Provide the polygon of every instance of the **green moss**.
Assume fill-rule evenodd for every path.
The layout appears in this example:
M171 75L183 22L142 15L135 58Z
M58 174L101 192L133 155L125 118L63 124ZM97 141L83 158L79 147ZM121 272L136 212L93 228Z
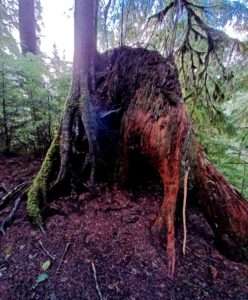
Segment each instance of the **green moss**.
M41 204L45 202L47 198L47 194L50 188L50 184L52 180L52 177L55 171L55 167L56 167L59 155L59 137L57 134L53 140L48 150L45 158L43 162L40 170L34 179L30 188L28 192L27 205L27 211L29 216L35 224L41 224L42 222L41 212L40 208Z

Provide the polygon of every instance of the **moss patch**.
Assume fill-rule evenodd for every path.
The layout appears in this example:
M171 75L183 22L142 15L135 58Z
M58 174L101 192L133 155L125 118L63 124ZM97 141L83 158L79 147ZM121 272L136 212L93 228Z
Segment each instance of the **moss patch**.
M50 188L53 177L59 156L59 135L56 135L51 144L48 150L45 158L43 162L40 170L34 179L30 188L28 192L27 205L27 211L29 216L35 224L42 224L41 208L40 210L41 204L45 202L47 198L47 194Z

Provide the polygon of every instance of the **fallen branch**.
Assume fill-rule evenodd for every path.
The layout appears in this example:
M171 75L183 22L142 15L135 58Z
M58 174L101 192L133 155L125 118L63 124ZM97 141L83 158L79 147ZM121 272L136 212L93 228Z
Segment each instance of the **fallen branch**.
M184 234L183 241L183 255L187 254L186 253L186 248L187 234L186 217L186 206L187 198L188 182L189 172L190 168L187 168L186 172L185 170L184 183L184 190L183 207L183 230Z
M51 254L50 253L44 246L41 240L38 241L40 242L38 242L41 248L46 255L53 260L54 260L57 258Z
M18 197L15 201L14 206L8 215L3 221L1 224L0 228L0 232L4 235L6 231L6 228L13 222L15 214L17 210L18 209L22 199L22 197Z
M2 209L6 207L10 202L10 201L18 196L30 183L30 181L26 181L14 187L14 188L1 198L0 199L0 209Z
M97 279L97 275L95 266L94 262L91 262L92 269L95 282L96 290L100 300L104 300L104 299L102 295L100 287Z
M72 243L68 242L67 243L65 247L64 252L62 256L59 264L55 274L57 274L60 270L63 263L66 255L68 251L71 244Z

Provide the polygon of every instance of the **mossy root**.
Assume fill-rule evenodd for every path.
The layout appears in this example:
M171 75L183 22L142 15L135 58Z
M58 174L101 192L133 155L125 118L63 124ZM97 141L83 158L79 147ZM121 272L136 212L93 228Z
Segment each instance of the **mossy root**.
M40 225L42 224L41 205L46 202L47 198L47 194L51 187L51 183L56 172L56 168L58 164L59 154L59 137L60 136L56 135L53 140L47 152L46 156L38 173L34 179L29 189L27 197L27 212L33 223Z

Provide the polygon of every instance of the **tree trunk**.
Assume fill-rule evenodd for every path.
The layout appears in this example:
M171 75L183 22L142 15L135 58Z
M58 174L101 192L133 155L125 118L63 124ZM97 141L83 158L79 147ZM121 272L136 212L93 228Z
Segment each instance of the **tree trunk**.
M67 168L70 158L72 148L72 144L71 140L72 136L73 124L76 114L80 117L82 123L89 143L89 154L92 164L92 180L94 176L94 167L95 152L96 148L95 144L96 137L94 121L94 112L92 108L93 96L95 88L95 74L94 74L96 50L96 17L98 4L97 0L84 0L86 1L75 0L74 27L74 48L73 71L72 85L61 127L61 145L60 150L61 164L56 183L62 182L65 179L68 168Z
M95 85L95 67L96 45L96 27L98 0L75 0L74 21L74 47L73 70L72 81L70 93L66 103L64 115L60 125L59 131L49 149L40 171L33 183L29 191L28 196L27 208L30 216L36 223L41 224L41 213L40 208L45 206L48 191L73 177L72 155L79 150L75 146L75 140L83 140L85 133L88 143L88 162L91 163L91 182L94 178L96 148L96 131L93 104ZM84 130L79 129L83 126Z
M24 55L28 53L37 54L38 50L37 43L36 29L35 10L34 0L19 0L19 28L20 40L22 52Z
M174 275L176 261L175 242L175 215L179 191L186 172L190 169L190 181L197 193L199 206L212 227L219 245L227 246L238 254L240 258L247 258L248 236L248 203L241 196L206 159L200 147L195 141L191 124L182 98L177 69L172 56L165 58L154 51L149 51L145 49L133 49L126 47L122 47L97 56L95 79L94 102L89 101L91 93L85 90L85 77L77 74L81 74L78 65L74 65L74 73L71 97L68 102L64 118L59 143L55 141L48 152L47 157L29 192L28 204L29 214L34 218L40 217L40 209L42 202L37 201L37 195L42 194L44 200L51 186L50 182L55 180L59 165L61 169L64 153L69 153L65 145L71 146L71 140L75 142L73 128L73 123L77 117L78 110L84 127L86 137L90 140L91 136L87 132L89 124L93 129L94 137L100 149L96 156L104 159L105 167L102 179L106 180L107 169L112 173L114 169L119 169L118 176L113 179L125 181L130 174L131 154L135 153L146 158L160 176L164 190L164 197L161 208L153 226L152 231L158 239L166 232L166 245L168 261L168 271L170 276ZM60 163L53 162L55 155L60 148ZM72 99L79 101L79 111L77 104ZM84 98L86 102L82 102L82 90ZM87 156L83 155L82 159L87 160ZM68 172L68 163L64 169ZM89 152L91 151L89 140ZM93 109L94 115L90 114ZM73 171L73 164L70 171Z

